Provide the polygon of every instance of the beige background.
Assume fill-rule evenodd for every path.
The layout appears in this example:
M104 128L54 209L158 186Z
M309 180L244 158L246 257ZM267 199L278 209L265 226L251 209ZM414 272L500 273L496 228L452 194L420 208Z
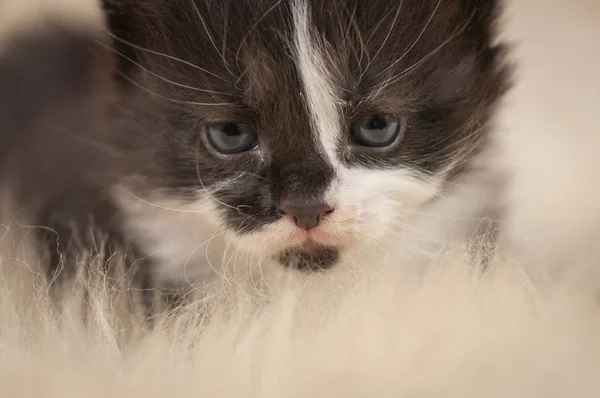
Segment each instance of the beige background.
M597 244L600 226L600 0L509 0L503 34L517 43L515 54L519 64L518 75L520 79L513 93L507 100L507 106L500 119L499 137L506 146L505 159L513 169L513 184L510 194L513 211L510 225L513 238L527 246L532 253L543 256L545 264L552 261L564 265L567 259L572 262L574 253L567 249L576 249L576 254L596 256L592 250Z

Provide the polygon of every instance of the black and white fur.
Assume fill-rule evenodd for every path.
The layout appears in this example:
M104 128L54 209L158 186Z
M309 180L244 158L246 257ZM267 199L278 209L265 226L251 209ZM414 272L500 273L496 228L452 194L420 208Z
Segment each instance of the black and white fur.
M30 188L17 190L17 202L31 209L35 223L53 229L47 238L56 252L86 245L87 239L73 239L72 230L83 231L92 224L104 232L107 239L132 248L131 252L146 260L161 278L177 282L182 276L207 279L235 261L259 265L271 262L319 270L385 256L396 259L403 252L426 250L415 244L444 241L442 222L486 215L473 200L480 191L463 200L463 188L477 173L482 154L489 146L490 124L496 106L509 85L503 47L495 43L494 25L499 9L495 0L105 0L102 5L109 33L93 32L82 47L69 47L73 53L56 60L26 40L49 40L49 35L15 42L36 61L5 75L5 79L23 83L13 91L27 91L26 75L39 72L42 59L59 68L82 56L81 79L71 91L51 80L44 89L71 107L48 107L57 99L19 105L64 126L59 145L45 145L41 160L49 164L41 170L34 155L41 136L49 138L43 122L26 129L9 115L0 115L1 139L13 144L13 151L22 151L19 160L4 161L4 171ZM407 122L403 138L386 148L371 148L355 144L349 135L354 122L372 114L392 115ZM224 155L214 150L206 138L209 126L220 123L245 123L258 132L258 148L240 154ZM314 230L299 229L282 207L291 203L295 206L327 205L331 209ZM17 145L11 131L31 130L27 144ZM76 33L50 29L67 42L81 40ZM0 60L0 71L19 61L11 52ZM47 188L41 192L36 187L35 178L45 181ZM88 123L74 123L85 108ZM73 161L67 165L58 163L65 156ZM0 94L6 102L15 92ZM14 166L26 159L27 169Z

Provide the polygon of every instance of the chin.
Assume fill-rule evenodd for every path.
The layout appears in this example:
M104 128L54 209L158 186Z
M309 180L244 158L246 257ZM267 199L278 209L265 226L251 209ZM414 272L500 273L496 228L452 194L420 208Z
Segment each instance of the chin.
M276 255L276 259L281 265L305 271L316 271L328 269L335 265L340 259L340 251L339 247L322 245L314 242L308 242L302 245L285 249Z
M371 206L350 206L340 209L315 228L308 231L297 227L289 220L284 218L251 233L240 234L229 230L226 235L227 240L240 249L262 257L272 259L280 265L305 271L312 271L329 269L340 263L344 253L359 251L368 245L372 246L374 241L382 241L387 234L391 232L396 224L391 218L380 217Z

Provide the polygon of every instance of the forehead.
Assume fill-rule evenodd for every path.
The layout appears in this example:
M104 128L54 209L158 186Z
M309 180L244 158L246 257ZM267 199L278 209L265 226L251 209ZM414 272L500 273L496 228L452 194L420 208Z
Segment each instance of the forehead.
M476 146L484 128L472 129L485 121L487 110L501 91L500 72L495 70L494 50L488 49L489 17L495 1L477 0L124 0L130 6L122 23L111 22L117 35L136 45L135 50L128 52L128 44L120 48L142 68L129 67L130 80L143 90L133 91L136 109L145 115L151 113L159 122L149 132L170 144L160 148L178 165L172 174L184 169L189 178L178 185L195 185L199 168L194 162L201 160L207 176L227 176L251 165L272 177L274 172L300 175L297 169L287 170L290 165L306 168L327 163L339 170L344 167L395 168L405 165L432 173L446 164L457 150L465 157L475 152L463 150L466 145ZM196 143L197 136L208 123L251 123L259 133L261 148L268 152L259 162L250 155L224 161ZM400 145L385 151L348 150L348 132L359 117L378 113L386 113L406 119L410 127ZM173 110L172 119L164 121L165 109ZM472 115L478 116L474 123L468 123Z
M196 69L190 73L190 68L163 58L152 57L152 66L162 72L174 72L193 83L214 91L238 94L250 102L269 102L275 94L286 94L298 91L298 33L302 30L302 40L310 40L307 56L318 52L332 80L340 90L342 99L350 101L368 96L382 80L388 79L403 69L420 62L419 71L421 75L433 72L426 67L434 64L433 59L444 56L447 65L451 47L460 47L460 38L456 37L466 19L460 2L451 0L247 0L195 0L159 0L139 6L138 17L144 19L137 25L148 27L144 39L146 47L181 58L205 70ZM403 79L395 83L405 86L408 91L414 79ZM298 17L306 9L306 18Z
M502 72L495 67L495 51L489 48L489 33L495 2L479 0L157 0L150 1L128 0L134 17L124 25L136 27L134 31L123 29L138 47L131 55L145 70L137 85L165 100L158 107L173 109L176 126L186 130L209 123L238 122L251 124L261 133L261 141L272 155L291 162L308 157L333 160L335 150L341 148L351 125L363 115L388 114L409 119L411 130L397 150L380 154L374 162L372 153L361 157L361 162L396 166L407 161L412 165L422 165L429 171L445 162L454 148L446 144L452 140L461 142L461 135L470 135L468 119L474 114L483 122L491 105L502 90ZM468 138L475 144L485 130L481 129Z

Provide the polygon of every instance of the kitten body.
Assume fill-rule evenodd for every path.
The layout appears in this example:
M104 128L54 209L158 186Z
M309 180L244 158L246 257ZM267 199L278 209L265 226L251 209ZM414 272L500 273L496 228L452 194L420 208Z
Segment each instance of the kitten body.
M488 201L477 203L496 181L489 181L486 157L479 156L490 144L490 123L496 106L507 86L502 46L495 45L493 27L497 12L497 2L470 0L327 0L193 1L189 0L105 0L104 7L111 41L94 40L94 52L116 65L104 68L110 91L93 120L100 120L103 133L90 140L112 150L96 152L116 169L105 177L54 189L61 200L74 189L95 194L93 201L74 194L79 203L58 212L46 204L35 216L57 230L57 224L84 228L92 220L113 239L132 247L166 284L205 280L245 266L255 270L267 265L315 269L401 261L402 254L431 255L475 230L482 217L496 216ZM104 168L95 164L75 172L82 179ZM91 133L78 131L80 139Z

